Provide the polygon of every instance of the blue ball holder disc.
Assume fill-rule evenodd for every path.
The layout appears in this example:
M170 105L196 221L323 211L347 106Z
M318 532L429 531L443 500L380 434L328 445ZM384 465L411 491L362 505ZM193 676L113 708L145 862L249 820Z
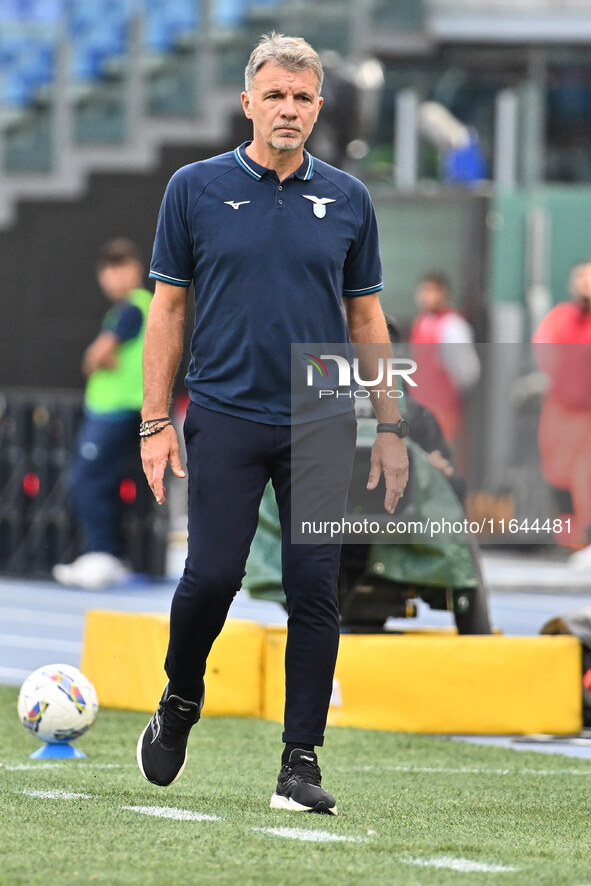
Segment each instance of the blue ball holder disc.
M86 756L82 751L66 742L48 743L46 744L29 755L31 759L75 759L86 758Z

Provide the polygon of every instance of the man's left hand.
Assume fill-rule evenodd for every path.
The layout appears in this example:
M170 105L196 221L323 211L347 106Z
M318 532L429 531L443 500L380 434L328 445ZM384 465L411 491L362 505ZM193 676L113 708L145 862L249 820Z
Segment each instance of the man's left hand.
M404 440L395 434L387 433L381 433L376 436L372 449L371 458L371 467L367 485L368 490L376 489L381 475L384 474L386 489L384 504L385 510L389 513L393 513L399 500L402 496L408 480L408 456Z

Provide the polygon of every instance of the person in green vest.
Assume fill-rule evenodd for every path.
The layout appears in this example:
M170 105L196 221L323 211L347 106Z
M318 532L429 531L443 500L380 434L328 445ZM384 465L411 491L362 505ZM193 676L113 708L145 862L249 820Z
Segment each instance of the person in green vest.
M106 242L100 252L97 264L97 277L101 289L112 304L105 317L100 332L83 353L82 371L87 378L84 402L84 415L77 441L70 478L70 491L75 513L84 534L84 552L72 563L53 566L54 579L62 584L87 588L103 588L125 581L130 571L123 561L122 539L120 534L121 512L120 484L128 469L130 460L138 450L137 441L143 392L141 365L144 333L152 293L142 288L143 267L137 246L129 240L120 238Z

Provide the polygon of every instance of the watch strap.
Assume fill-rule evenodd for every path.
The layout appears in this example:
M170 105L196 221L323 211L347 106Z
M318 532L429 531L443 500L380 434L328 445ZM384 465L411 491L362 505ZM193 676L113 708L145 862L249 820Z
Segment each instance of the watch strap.
M407 424L406 420L402 419L395 423L377 423L377 433L381 433L384 432L389 433L393 433L401 437L406 436L403 432L401 426L402 423Z

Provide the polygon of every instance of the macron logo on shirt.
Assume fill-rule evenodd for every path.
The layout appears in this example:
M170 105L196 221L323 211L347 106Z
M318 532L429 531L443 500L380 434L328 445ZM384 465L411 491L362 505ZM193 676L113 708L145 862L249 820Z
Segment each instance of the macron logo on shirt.
M224 201L225 206L226 205L230 205L234 210L238 210L240 206L245 205L250 203L252 201L247 201L237 202L233 201L229 200L231 201Z

